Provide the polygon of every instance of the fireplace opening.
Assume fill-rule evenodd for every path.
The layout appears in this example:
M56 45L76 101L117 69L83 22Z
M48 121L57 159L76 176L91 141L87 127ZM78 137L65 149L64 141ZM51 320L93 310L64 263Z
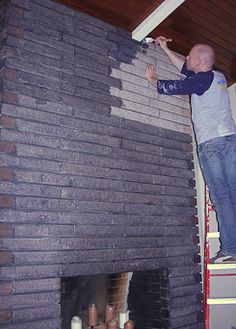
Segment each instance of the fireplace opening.
M132 277L132 273L126 272L122 273L117 273L68 277L62 278L61 285L61 301L62 329L71 329L71 318L78 315L82 321L82 329L87 329L91 327L88 322L89 314L89 307L94 304L96 305L97 317L97 324L103 324L103 329L106 321L106 306L112 306L114 315L113 318L118 320L119 312L124 312L127 308L127 297L130 278Z
M167 328L166 324L168 321L168 313L166 301L168 294L168 289L167 270L158 270L116 273L70 277L62 278L61 289L61 301L62 329L71 329L71 321L74 316L78 316L82 321L81 328L86 329L93 327L97 329L107 329L120 328L124 328L124 323L128 320L132 321L135 329ZM96 325L89 323L89 313L91 309L91 305L96 305ZM113 311L113 318L116 322L115 327L107 322L107 307L111 307Z

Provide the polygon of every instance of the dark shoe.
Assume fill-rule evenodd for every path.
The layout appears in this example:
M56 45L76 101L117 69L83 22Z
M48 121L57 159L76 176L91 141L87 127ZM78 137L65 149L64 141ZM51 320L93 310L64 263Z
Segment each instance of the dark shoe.
M226 255L220 251L218 252L217 252L216 256L210 259L210 263L214 263L217 264L221 263L225 264L230 263L236 263L236 256L228 255Z

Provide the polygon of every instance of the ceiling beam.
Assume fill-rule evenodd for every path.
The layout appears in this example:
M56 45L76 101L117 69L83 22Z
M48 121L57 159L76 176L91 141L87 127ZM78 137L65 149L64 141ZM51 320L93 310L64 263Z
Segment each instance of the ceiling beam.
M186 0L165 0L136 28L132 31L132 38L138 41L142 40L152 31L165 19L178 7Z

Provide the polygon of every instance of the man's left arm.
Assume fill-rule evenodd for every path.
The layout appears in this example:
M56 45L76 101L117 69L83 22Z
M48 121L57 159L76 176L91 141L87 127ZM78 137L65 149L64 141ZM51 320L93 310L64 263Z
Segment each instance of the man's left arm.
M194 93L199 95L203 94L207 90L208 90L213 80L214 76L213 71L194 73L185 69L185 64L183 67L182 73L187 75L186 79L178 80L170 80L158 79L155 67L149 64L146 69L146 77L151 84L157 88L158 93L162 94L173 95L189 95Z
M214 73L211 71L207 71L209 72L201 72L191 75L188 77L184 79L180 80L157 80L157 85L156 85L158 93L162 94L173 95L187 95L194 94L201 95L207 90L208 90L212 82L214 77Z

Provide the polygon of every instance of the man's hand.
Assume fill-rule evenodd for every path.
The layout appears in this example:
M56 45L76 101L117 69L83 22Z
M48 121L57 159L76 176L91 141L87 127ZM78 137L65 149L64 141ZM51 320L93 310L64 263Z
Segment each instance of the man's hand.
M151 84L156 87L158 79L157 78L156 70L154 66L152 65L147 65L146 70L146 77Z
M164 36L160 36L158 37L154 40L155 44L159 44L162 49L164 50L168 48L167 43L172 41L172 39L165 38Z
M167 43L172 41L172 39L167 38L163 36L160 36L155 39L155 44L159 44L162 49L166 54L174 65L180 72L182 68L185 60L169 48L168 47Z

